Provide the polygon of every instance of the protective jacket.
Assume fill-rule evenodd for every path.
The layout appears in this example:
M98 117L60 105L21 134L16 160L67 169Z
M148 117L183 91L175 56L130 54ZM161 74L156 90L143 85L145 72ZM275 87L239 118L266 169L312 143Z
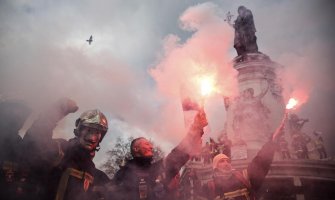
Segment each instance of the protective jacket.
M25 155L26 159L25 161L30 170L30 177L29 182L36 187L37 193L30 199L61 200L79 200L94 199L98 198L93 191L93 187L97 185L102 185L108 182L109 180L106 174L95 168L90 152L87 151L80 146L78 138L73 138L68 141L61 139L52 139L53 130L60 119L67 114L51 112L40 116L33 124L31 128L28 130L23 142L26 150Z
M264 145L255 158L251 162L248 166L248 168L241 171L233 171L231 176L227 179L223 179L219 174L214 171L213 179L206 184L204 186L202 193L202 195L210 199L218 199L241 200L251 200L256 199L255 194L262 184L262 183L270 168L273 158L276 147L274 142L270 141Z
M22 200L27 199L26 194L30 192L28 185L26 183L26 169L22 167L21 159L22 151L22 139L19 134L19 131L22 127L25 121L29 115L31 110L26 106L23 102L15 100L6 101L0 102L0 199L5 199L7 200L18 199Z
M111 195L116 199L129 200L127 199L136 200L142 199L149 200L167 199L169 190L168 185L179 172L180 168L189 160L189 155L177 147L164 159L158 161L152 164L150 159L140 158L135 158L131 160L115 174L112 183L116 185L119 191Z
M9 200L16 199L27 199L26 196L30 190L29 186L26 181L26 169L22 167L21 158L21 152L22 138L17 134L7 134L11 137L0 137L0 199L5 199Z

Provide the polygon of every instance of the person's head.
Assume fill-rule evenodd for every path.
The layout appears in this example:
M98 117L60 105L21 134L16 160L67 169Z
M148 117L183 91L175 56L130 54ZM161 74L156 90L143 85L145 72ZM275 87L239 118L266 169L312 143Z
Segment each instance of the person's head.
M238 14L241 15L247 10L245 6L239 6L238 9Z
M131 142L131 153L133 157L139 157L148 158L152 158L153 156L153 146L151 142L145 138L144 137L140 137L135 139Z
M216 169L224 173L230 173L232 169L231 162L230 158L227 155L223 154L220 154L216 155L213 159L213 167L214 171Z
M2 130L2 131L10 133L17 133L18 135L18 132L22 127L24 123L30 114L31 113L31 109L30 108L26 106L24 102L19 100L6 100L8 101L1 102L0 105L0 127L6 130Z
M93 151L97 150L97 148L105 135L108 129L108 123L106 118L104 114L98 110L96 109L94 110L89 110L82 113L80 117L77 119L75 123L76 129L74 130L75 136L79 138L79 143L81 147L89 151Z

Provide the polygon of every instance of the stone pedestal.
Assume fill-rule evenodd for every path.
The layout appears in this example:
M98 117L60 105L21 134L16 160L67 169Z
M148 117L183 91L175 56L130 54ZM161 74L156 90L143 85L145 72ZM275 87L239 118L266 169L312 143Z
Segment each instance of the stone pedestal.
M335 160L295 160L275 160L272 164L270 169L261 187L257 192L257 199L286 200L326 200L335 199L335 192L333 192L335 184ZM186 165L181 177L181 188L185 189L188 184L189 179L193 177L193 181L199 185L198 188L192 187L195 192L210 180L212 179L213 174L212 165L202 165L204 163L190 162ZM245 160L236 160L232 162L233 169L240 170L247 169L249 161ZM195 196L189 195L183 198L184 200L196 199ZM186 190L182 190L184 194L188 194ZM192 173L192 177L188 175Z
M278 77L278 73L280 73L282 66L274 62L266 55L262 53L250 53L236 57L233 61L233 66L238 72L238 80L240 95L236 97L229 97L229 106L226 106L227 110L226 132L227 132L229 138L233 141L232 156L234 160L234 144L239 154L242 152L241 145L245 144L248 160L253 157L255 152L259 150L266 141L268 141L274 131L279 124L284 114L285 106L282 96L282 90L281 81ZM241 159L241 155L239 155L237 159Z

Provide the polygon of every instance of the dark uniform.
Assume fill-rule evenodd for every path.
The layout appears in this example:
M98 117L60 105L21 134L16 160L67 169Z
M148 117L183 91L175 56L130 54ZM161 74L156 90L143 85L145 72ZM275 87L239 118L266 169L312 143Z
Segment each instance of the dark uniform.
M133 200L142 199L151 200L162 199L166 199L167 194L168 190L168 185L174 178L178 173L181 168L188 160L190 156L186 153L181 150L177 147L167 156L165 160L161 160L151 164L151 159L144 158L140 157L136 157L130 161L116 173L113 179L113 183L118 186L119 186L119 190L115 196L115 199Z
M30 113L30 109L21 102L17 101L6 101L0 103L0 131L1 129L0 138L0 199L26 199L26 195L29 189L26 183L26 170L22 167L21 163L22 139L19 135L19 131L23 125L26 119Z
M26 162L30 169L30 174L32 178L28 181L35 186L38 193L31 199L62 200L68 199L71 200L82 200L99 198L93 191L93 186L106 184L109 181L108 176L96 168L92 160L95 150L91 152L81 146L78 133L82 126L94 128L103 132L100 142L107 131L107 120L103 114L98 110L92 110L84 112L76 122L76 127L75 131L76 137L68 141L61 139L52 139L52 132L57 122L70 112L73 112L77 109L70 111L64 109L64 106L58 105L53 108L39 117L28 131L24 138L24 144L27 150L26 155L27 159Z
M240 171L233 171L231 176L227 179L220 178L220 173L217 173L216 168L214 171L213 180L209 181L203 188L202 195L210 199L216 199L219 195L219 199L242 200L251 199L255 199L255 193L260 187L262 183L270 168L273 158L276 147L275 142L267 142L262 148L257 155L248 166L248 168L244 170Z
M163 199L167 200L171 198L171 194L176 192L177 188L171 187L182 166L189 160L193 153L199 153L201 150L201 136L204 134L203 129L207 124L204 112L199 112L196 116L194 121L188 133L177 147L176 147L168 154L166 158L154 163L151 163L151 158L142 156L134 156L134 159L128 161L126 165L119 170L115 175L111 183L115 188L112 192L111 199L132 200L154 200Z

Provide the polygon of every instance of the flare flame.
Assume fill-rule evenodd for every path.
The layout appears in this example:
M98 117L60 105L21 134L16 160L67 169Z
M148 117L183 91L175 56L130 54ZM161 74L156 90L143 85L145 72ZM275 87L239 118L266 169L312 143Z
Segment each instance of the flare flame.
M288 109L293 109L298 103L298 101L296 99L292 98L290 98L286 106L286 109L290 110Z

